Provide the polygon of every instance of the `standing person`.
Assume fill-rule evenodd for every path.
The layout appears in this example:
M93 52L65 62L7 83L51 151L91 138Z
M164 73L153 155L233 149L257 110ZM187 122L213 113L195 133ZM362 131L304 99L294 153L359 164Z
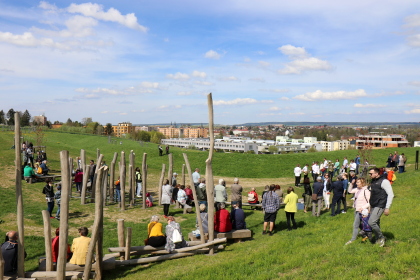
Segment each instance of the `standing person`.
M166 148L166 155L170 154L169 153L169 145L167 145Z
M57 190L54 195L54 198L56 202L58 208L55 218L58 220L60 220L60 213L61 197L61 187L59 184L57 187Z
M349 166L349 171L352 172L356 172L357 166L357 165L354 160L351 160L351 162Z
M396 171L398 167L397 166L397 162L399 158L397 151L395 151L393 157L392 155L391 167L395 168L394 169L394 171Z
M79 169L76 170L75 178L74 180L76 185L77 191L77 192L81 192L82 187L83 171Z
M47 206L47 210L50 214L50 218L53 219L52 212L54 208L54 190L52 182L53 181L49 178L46 179L46 184L43 189L43 194L47 195L46 196Z
M332 180L334 173L334 165L331 160L329 161L328 162L328 174L330 179Z
M266 233L268 223L270 223L269 230L269 236L273 236L273 229L276 218L277 212L280 207L280 201L278 196L274 191L275 188L272 184L270 187L270 192L266 195L264 197L262 203L262 207L265 211L264 218L264 226L263 233L261 234L265 235Z
M28 164L31 163L31 167L35 166L34 165L34 160L33 149L33 145L34 144L30 143L27 149Z
M327 171L328 173L328 161L325 157L324 159L323 166L324 166L324 170L322 174L323 178L325 174Z
M387 167L386 165L387 168L391 167L392 161L392 157L393 159L392 153L390 153L388 158L387 161Z
M319 217L321 212L322 204L323 193L322 195L323 188L322 179L321 177L318 177L316 182L313 185L313 194L317 194L317 198L316 200L312 200L312 216L315 216ZM316 214L315 213L316 206L318 206ZM329 202L329 195L328 197L328 204Z
M293 187L289 187L287 191L288 194L286 196L284 202L286 203L285 210L287 220L288 230L290 231L292 230L290 220L290 218L293 224L293 229L297 229L297 226L295 221L294 216L297 211L297 209L298 195L294 193L294 191Z
M344 157L343 163L343 167L344 171L343 172L347 173L348 163L347 157Z
M225 183L223 179L219 179L219 184L214 187L215 203L215 207L216 211L218 210L221 203L225 203L227 200L227 196L226 187L224 186L224 182Z
M353 204L353 208L355 209L355 213L353 227L353 234L351 240L346 243L346 246L356 240L358 234L360 223L360 217L359 213L360 213L365 209L369 209L370 205L369 203L371 194L367 186L365 178L358 178L355 183L351 183L347 192L355 194L355 198Z
M332 181L329 177L329 174L326 174L326 175L323 181L322 181L323 189L322 195L324 199L324 202L325 206L324 211L325 209L329 210L330 206L330 196ZM322 179L321 177L321 181Z
M232 209L230 214L232 226L232 229L238 230L242 229L246 229L245 215L244 212L239 206L237 201L233 201L232 204Z
M390 182L391 186L392 186L393 183L396 178L395 173L392 169L393 168L387 168L385 169L386 173L386 177L389 182Z
M405 164L403 154L399 156L398 169L399 167L399 173L403 173L404 172L404 168Z
M378 168L373 168L369 170L369 175L372 179L371 186L371 196L370 201L371 211L371 215L369 219L369 225L372 229L375 234L375 237L380 247L384 246L386 240L378 224L382 214L389 215L389 210L391 206L394 196L392 187L389 181L384 177L379 174L380 172Z
M257 204L259 203L258 198L258 196L256 192L254 187L252 187L250 192L248 194L248 203L251 204ZM252 205L251 208L252 209L253 209Z
M407 159L404 154L403 152L402 155L404 164L403 168L403 172L405 172L405 167Z
M71 248L73 255L70 261L71 264L80 265L78 266L83 265L83 267L86 263L86 258L88 251L91 238L87 237L88 233L88 229L85 227L81 227L78 229L80 236L80 237L73 239L73 242Z
M204 177L202 180L201 178L201 182L196 189L197 198L199 202L199 205L204 204L206 207L206 213L207 211L207 198L206 187L205 183L206 181Z
M341 213L345 214L347 211L347 206L346 197L348 185L349 181L347 175L347 173L343 173L345 174L342 174L343 182L343 189L344 191L342 199L343 205L343 211ZM352 171L353 173L355 172L353 171Z
M180 188L180 184L178 184L174 186L172 184L172 201L175 202L178 200L178 192Z
M142 175L140 171L140 169L138 166L135 170L135 176L137 188L137 197L142 197Z
M355 173L356 172L350 172L350 176L348 180L349 184L353 184L354 187L356 185L356 181L358 178ZM353 192L353 198L352 196L351 200L354 200L354 196L355 196Z
M311 199L312 193L312 189L310 183L309 178L305 178L307 179L304 179L304 191L303 195L304 199L304 213L307 213L307 209L311 207L312 197Z
M298 165L294 168L295 180L295 187L298 187L300 184L300 182L302 170L300 167L300 164L296 164Z
M303 167L302 171L304 174L304 179L308 178L308 174L309 170L308 171L309 165L307 164Z
M318 177L320 173L320 169L318 161L317 163L316 161L312 168L313 174L312 172L313 177L313 181L315 181L317 177Z
M182 207L183 208L185 207L190 208L187 204L188 197L185 191L185 187L184 185L180 185L178 191L177 195L177 199L179 203Z
M93 187L94 181L94 177L96 169L96 165L95 165L93 160L90 160L90 165L89 176L91 184L91 190Z
M164 209L164 216L166 219L169 215L169 207L171 203L173 189L171 185L169 185L169 180L167 179L165 179L164 184L162 187L162 193L161 204L163 205Z
M1 245L1 251L4 261L4 276L12 276L16 274L17 274L18 264L18 233L15 231L9 231L6 235L7 237L6 241ZM27 255L25 250L24 257L26 258Z
M121 202L121 195L120 190L121 192L120 181L120 176L118 176L118 180L115 183L115 198L114 200L117 204L117 202Z
M23 148L22 152L23 160L23 168L25 168L28 164L28 159L27 148Z
M160 144L159 147L159 156L162 156L163 154L163 150Z
M243 189L241 185L239 185L239 180L238 178L234 178L234 183L235 184L231 185L231 201L235 201L238 203L238 207L241 208L242 208L242 193Z
M338 180L333 183L332 184L333 197L331 207L331 216L336 216L337 213L340 213L340 208L343 195L344 194L343 183L342 175L338 175L337 179ZM337 212L335 211L335 207L337 203Z
M193 179L194 186L197 188L199 185L200 184L199 179L200 179L199 168L196 168L192 175Z
M174 172L172 178L172 186L175 187L177 186L177 176L178 174Z
M340 164L339 159L336 159L336 161L334 165L334 173L332 177L331 176L331 181L333 178L336 174L339 175Z
M359 155L357 155L355 159L356 167L356 175L360 174L359 173L360 159Z

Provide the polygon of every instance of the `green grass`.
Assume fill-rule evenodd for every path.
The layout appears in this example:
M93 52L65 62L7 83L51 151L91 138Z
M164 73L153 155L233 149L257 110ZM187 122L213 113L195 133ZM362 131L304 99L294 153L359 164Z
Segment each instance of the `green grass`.
M283 208L279 211L277 221L279 227L274 236L261 236L263 215L260 211L245 210L247 224L254 234L251 240L240 244L228 244L226 248L214 256L201 255L152 264L148 266L132 266L106 272L105 279L161 279L165 277L171 279L355 279L420 279L419 216L420 206L419 202L420 172L413 170L415 149L396 149L406 154L409 165L405 174L397 174L398 179L393 186L396 195L389 216L381 218L381 226L388 240L384 249L371 244L363 244L359 238L349 246L343 246L351 238L353 218L352 208L345 214L330 218L329 213L323 213L319 219L299 211L295 217L299 228L291 233L286 230L285 214ZM220 176L247 178L293 178L293 168L297 162L302 164L314 160L342 158L346 156L353 158L357 151L342 151L326 153L275 155L223 154L216 153L213 162L214 174ZM46 210L46 204L42 193L43 183L28 185L23 183L24 193L25 235L25 245L28 257L25 263L26 270L36 270L38 258L44 254L44 240L33 228L43 229L41 210ZM86 150L88 159L96 157L96 150L98 146L109 164L114 151L121 152L121 145L107 145L107 138L95 136L83 136L72 134L48 133L47 149L49 160L53 169L59 170L59 151L64 149L69 150L72 157L79 156L81 147ZM7 223L0 224L0 235L4 235L8 230L16 228L16 223L10 219L16 210L13 174L9 177L14 158L14 151L10 149L13 139L13 134L9 132L0 133L0 159L1 189L0 218ZM121 215L138 218L137 222L126 221L125 225L133 228L133 245L141 245L147 236L146 227L151 215L157 211L161 214L163 210L156 208L142 211L138 206L122 214L112 205L106 207L104 226L104 253L110 247L118 246L116 226L116 219ZM156 145L149 143L148 147L142 147L137 143L127 140L123 140L126 153L133 149L137 155L136 163L141 164L141 153L148 152L149 174L157 176L160 172L162 162L167 164L167 157L159 157ZM81 206L79 200L72 199L70 206L70 243L77 234L76 228L82 225L92 227L94 204ZM171 209L171 213L175 215L180 221L184 237L195 227L195 215L182 215L182 210ZM197 151L187 151L192 167L199 166L204 172L204 163L208 153ZM179 173L183 162L182 150L170 148L174 155L175 171ZM373 151L376 163L385 161L390 150ZM59 226L58 221L52 220L52 228ZM302 190L296 190L300 197ZM258 186L260 194L262 186Z

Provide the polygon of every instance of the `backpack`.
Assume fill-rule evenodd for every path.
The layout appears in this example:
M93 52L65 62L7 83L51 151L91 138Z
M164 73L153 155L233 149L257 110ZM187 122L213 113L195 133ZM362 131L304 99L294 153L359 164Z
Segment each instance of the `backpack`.
M396 174L395 176L395 172L392 177L392 182L396 181L397 179Z
M177 229L171 226L174 230L173 232L172 239L173 243L178 243L182 242L182 237Z
M255 197L254 193L248 193L248 201L255 201Z

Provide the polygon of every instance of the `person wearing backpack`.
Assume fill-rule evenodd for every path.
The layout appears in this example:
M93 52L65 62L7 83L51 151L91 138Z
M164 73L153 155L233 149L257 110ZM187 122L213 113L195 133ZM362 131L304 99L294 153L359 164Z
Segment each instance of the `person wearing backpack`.
M182 232L179 223L176 223L174 217L169 215L168 220L168 224L165 229L166 241L165 250L166 250L170 253L176 249L179 249L185 247L189 247L189 243L185 241L182 235Z
M140 169L138 166L135 170L135 176L137 187L137 197L142 197L142 175L140 171Z
M251 204L258 204L259 202L258 200L258 196L256 192L254 187L252 187L250 192L248 194L248 203ZM251 208L252 210L252 207Z
M393 182L397 179L395 173L392 169L393 168L386 168L386 178L390 183L392 187Z
M355 210L353 228L353 234L351 240L344 245L348 245L354 241L355 241L358 235L361 220L359 215L363 210L371 208L369 203L371 195L370 191L368 189L365 178L358 178L355 184L351 183L349 186L348 193L352 193L355 194L353 203L353 207Z

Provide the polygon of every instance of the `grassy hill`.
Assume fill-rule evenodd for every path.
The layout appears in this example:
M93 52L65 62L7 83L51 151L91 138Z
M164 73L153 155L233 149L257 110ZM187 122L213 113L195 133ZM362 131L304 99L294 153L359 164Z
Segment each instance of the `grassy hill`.
M105 273L105 279L161 279L165 277L171 279L364 279L420 279L420 258L419 241L420 205L418 200L420 187L419 172L414 171L414 159L415 149L397 149L408 156L407 173L397 174L398 178L393 186L396 197L392 206L390 216L381 218L381 226L388 240L384 248L362 243L360 238L348 246L343 246L351 237L354 211L350 208L347 214L330 217L328 213L323 213L319 219L299 211L296 216L298 230L287 232L284 209L279 210L275 235L271 237L261 235L263 215L260 211L245 210L247 225L253 232L252 240L239 244L230 244L222 251L213 257L202 255L152 264L148 266L132 266ZM331 159L355 156L356 151L342 151L327 153L277 155L215 154L213 165L216 176L248 178L252 178L261 193L262 182L269 181L277 182L284 179L293 177L293 168L297 162L302 164L326 158ZM72 157L79 156L81 147L86 150L88 159L96 157L96 148L100 148L109 164L114 152L134 150L137 156L136 163L141 165L141 154L147 151L150 177L150 187L155 189L162 162L167 164L167 156L159 157L156 145L148 143L148 147L141 147L138 143L123 139L123 145L110 145L105 137L79 135L62 133L48 133L47 150L52 169L59 170L59 151L64 149L69 150ZM25 264L27 270L36 270L38 258L44 255L43 225L41 211L46 209L45 197L42 193L43 183L30 185L23 183L25 226L25 244L28 255ZM13 144L13 134L9 132L0 132L0 183L2 203L0 203L0 235L4 235L8 230L16 229L16 210L13 167L14 151L9 149ZM142 245L147 235L146 226L152 214L159 214L164 225L161 207L154 207L143 211L137 206L122 213L113 205L107 205L104 211L104 253L110 247L118 246L116 220L123 217L126 225L133 228L133 245ZM77 234L77 228L81 226L91 227L93 223L94 204L80 206L80 200L72 199L70 204L69 243ZM195 215L182 215L182 210L171 209L170 213L175 215L182 228L184 237L195 228ZM192 167L200 167L204 172L204 163L208 153L197 151L187 151ZM182 150L171 148L175 163L175 171L180 173L183 161ZM373 151L376 163L384 163L390 150ZM59 222L52 219L52 228L58 227ZM303 192L296 190L299 195Z

